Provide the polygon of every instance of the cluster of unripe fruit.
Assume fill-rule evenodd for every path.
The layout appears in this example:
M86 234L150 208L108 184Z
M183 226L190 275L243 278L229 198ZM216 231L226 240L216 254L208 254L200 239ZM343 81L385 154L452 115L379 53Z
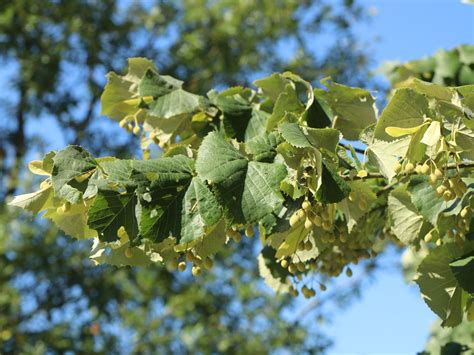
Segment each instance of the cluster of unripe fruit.
M178 269L178 271L183 272L187 269L187 262L192 264L192 267L191 271L193 276L197 276L201 274L203 268L208 270L212 269L214 264L212 259L208 257L202 258L200 256L193 254L192 250L188 250L185 254L183 259L186 259L179 262L175 259L171 260L168 264L169 269L172 270Z
M193 276L197 276L201 274L203 268L208 270L212 268L214 264L212 259L208 257L202 258L199 256L194 254L192 250L188 250L185 254L185 260L178 262L178 260L174 259L169 262L168 265L171 270L177 269L181 272L185 271L187 267L187 262L192 263L192 267L191 271ZM227 231L227 236L236 242L240 242L242 237L241 234L236 227L233 227ZM245 235L250 238L253 237L254 233L253 226L250 225L245 228Z
M233 240L234 242L239 243L242 239L242 235L239 231L238 227L234 226L233 227L229 229L226 233L228 238ZM244 233L248 238L252 238L254 235L254 230L252 225L249 225L244 228Z
M467 190L465 183L458 176L452 177L446 177L442 170L428 162L421 164L414 165L413 163L407 162L404 166L398 162L393 169L397 174L402 173L409 174L414 173L422 175L428 175L428 182L435 187L440 179L444 179L443 183L435 189L438 196L443 198L445 201L449 201L457 197L463 196Z
M308 299L316 296L316 290L315 292L314 288L309 288L308 286L304 285L301 289L301 293L302 293L304 297ZM289 293L295 297L299 296L299 292L297 288L292 285L291 285L289 289Z
M126 117L122 119L119 123L119 127L127 129L127 131L136 135L140 134L141 129L136 118L136 116L126 116ZM133 124L129 121L132 120Z
M470 205L466 205L468 206L463 207L459 214L457 215L455 220L455 224L452 228L448 229L446 233L447 237L451 239L455 239L460 244L464 243L465 237L470 229L470 218L472 218L472 209ZM424 241L428 243L432 241L436 237L438 233L435 228L428 233L424 237ZM443 244L442 238L438 237L435 243L439 246Z
M318 202L313 206L308 200L304 200L300 209L297 210L290 218L289 223L291 227L295 226L303 221L304 221L304 228L309 229L313 226L320 227L327 231L332 230L335 213L336 208L334 204L326 205Z
M463 196L467 192L467 188L466 184L462 181L460 177L456 176L451 178L446 178L441 185L436 188L436 193L438 196L443 198L446 202L451 200L457 197L459 198Z

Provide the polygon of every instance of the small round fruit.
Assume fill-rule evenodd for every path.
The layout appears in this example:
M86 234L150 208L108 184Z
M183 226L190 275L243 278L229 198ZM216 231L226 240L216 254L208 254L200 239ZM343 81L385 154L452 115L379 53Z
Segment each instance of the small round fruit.
M438 186L436 190L436 194L439 196L442 196L447 189L446 186L442 185L441 185L439 186Z
M196 255L195 257L194 255L193 264L197 266L201 266L203 262L202 258L201 257Z
M295 212L290 218L289 223L291 227L292 227L299 223L300 222L300 218L299 214Z
M297 266L293 263L292 263L288 266L288 270L291 274L295 274L297 271Z
M309 201L305 200L302 204L302 206L303 210L307 211L311 209L311 203Z
M304 263L300 262L296 264L297 270L300 272L304 272L306 268L305 267Z
M433 235L430 233L426 234L424 237L424 241L427 243L431 242L433 238Z
M125 256L128 258L132 258L133 256L133 249L129 247L125 250Z
M235 232L232 237L233 237L233 240L237 243L239 243L241 241L242 237L240 233L239 232Z
M168 262L168 267L170 270L174 270L177 269L178 265L178 261L175 259L173 259Z
M186 262L182 261L178 264L178 269L180 272L184 272L185 271L187 266Z
M193 276L197 276L201 274L201 268L198 266L193 266L191 271Z
M429 173L428 172L430 171L430 166L426 163L424 163L421 168L421 173L425 175Z
M435 176L439 178L441 178L443 175L443 173L440 169L436 168L434 172Z
M305 221L304 227L306 228L304 229L309 229L311 228L313 224L309 218L308 217Z
M327 289L326 285L322 284L320 284L320 287L319 287L322 292L323 290L323 292L327 290Z
M395 173L399 174L398 173L402 170L402 165L398 162L394 165L394 169Z
M417 174L422 174L422 165L418 164L417 166L416 164L415 171Z
M367 201L364 199L360 199L358 205L359 208L363 211L364 211L368 208Z
M405 173L409 173L413 171L415 167L414 164L410 163L407 163L405 166L404 171Z
M194 260L194 256L193 254L189 249L186 254L186 260L189 262L193 262Z
M305 243L305 249L306 251L310 251L313 247L313 243L312 245L311 241L307 240Z
M440 238L436 240L436 244L437 246L441 246L443 243L441 238Z
M203 264L204 264L204 267L208 270L212 269L212 268L214 264L213 260L211 258L207 257L206 257Z
M134 126L133 130L133 134L138 135L140 132L140 128L137 124L136 126Z
M281 267L286 268L284 269L288 268L289 264L288 260L284 259L280 262Z
M305 245L304 241L300 241L297 246L298 251L303 251L305 249Z
M246 227L245 231L245 235L250 238L252 238L254 235L254 231L253 226L250 225Z
M322 219L319 215L315 215L312 217L312 221L315 226L320 227L321 227L322 223L323 223Z
M332 229L332 225L331 222L327 221L324 221L322 224L323 229L327 231L329 231Z
M445 190L443 194L443 198L446 202L452 199L453 197L453 193L449 190Z
M348 277L352 277L353 273L350 267L349 266L346 270L346 276Z
M433 173L431 174L430 174L429 178L429 182L431 185L435 185L437 183L438 177Z

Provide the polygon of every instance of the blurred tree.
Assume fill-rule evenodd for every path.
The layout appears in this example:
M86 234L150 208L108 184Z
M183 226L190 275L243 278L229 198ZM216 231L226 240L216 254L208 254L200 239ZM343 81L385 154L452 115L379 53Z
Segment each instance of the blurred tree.
M179 1L95 1L79 0L57 1L16 0L0 2L0 54L3 90L1 97L0 166L3 183L0 188L0 353L86 352L113 353L266 353L286 349L296 353L321 352L328 344L315 327L293 322L287 311L297 307L287 298L276 297L256 281L255 251L251 242L245 242L236 256L223 255L213 271L192 282L188 273L178 275L162 270L103 267L93 267L77 250L89 248L87 244L75 243L44 221L17 215L5 206L5 202L15 191L23 189L26 175L19 167L25 166L25 157L50 146L52 139L83 145L95 154L133 155L134 140L105 119L98 117L98 96L105 81L105 73L110 70L120 71L128 57L142 55L155 59L162 71L186 81L193 92L206 92L210 87L247 84L257 73L288 69L316 79L329 75L342 82L355 84L366 78L366 58L350 27L364 18L364 9L352 1L224 1L187 0ZM62 137L50 137L52 132L61 132Z

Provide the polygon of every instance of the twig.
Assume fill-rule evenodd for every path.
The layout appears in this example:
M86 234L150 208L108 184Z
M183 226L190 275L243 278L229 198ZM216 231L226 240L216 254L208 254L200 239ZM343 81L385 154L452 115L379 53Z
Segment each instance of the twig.
M360 148L352 147L356 153L363 154L365 154L365 150ZM339 142L338 145L348 150L350 149L349 146L343 143Z
M386 178L380 173L368 173L367 176L355 176L351 178L349 175L342 175L341 177L346 180L361 180L377 178ZM444 167L444 170L462 169L465 168L473 168L474 166L474 162L468 161L470 162L462 162L458 164L453 163L448 165ZM415 170L414 170L410 172L403 172L397 175L402 176L406 176L415 175L417 174Z

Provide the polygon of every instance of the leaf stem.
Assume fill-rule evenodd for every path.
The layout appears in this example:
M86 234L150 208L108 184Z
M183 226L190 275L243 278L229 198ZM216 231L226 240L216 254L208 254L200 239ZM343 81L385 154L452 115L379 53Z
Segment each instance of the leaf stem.
M353 148L356 153L363 154L365 154L365 150L360 148L354 147ZM349 150L349 148L346 144L339 142L338 145L348 150Z

